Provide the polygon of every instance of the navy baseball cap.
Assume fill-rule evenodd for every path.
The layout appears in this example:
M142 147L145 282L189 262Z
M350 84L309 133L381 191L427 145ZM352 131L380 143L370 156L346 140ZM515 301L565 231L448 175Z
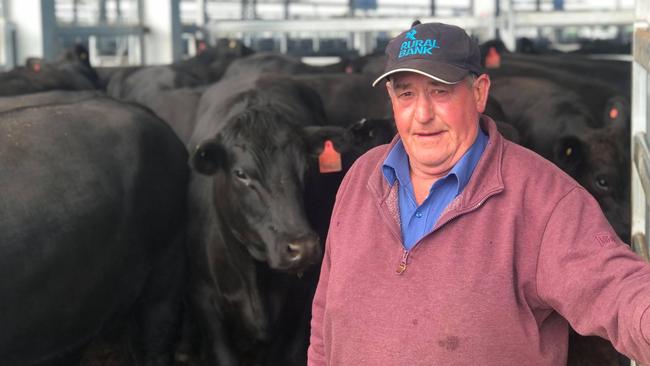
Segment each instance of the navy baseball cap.
M411 29L402 33L390 41L386 48L387 61L384 73L373 82L373 87L392 74L399 72L415 72L429 77L439 82L447 84L455 84L471 73L478 75L482 73L480 51L478 45L462 28L452 25L440 23L428 23L420 24L417 20Z

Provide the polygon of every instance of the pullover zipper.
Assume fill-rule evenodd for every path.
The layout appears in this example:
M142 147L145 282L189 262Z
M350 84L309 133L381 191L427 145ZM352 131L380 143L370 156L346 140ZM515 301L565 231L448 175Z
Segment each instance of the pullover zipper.
M407 262L410 251L406 249L404 249L402 257L400 262L396 271L397 274L401 274L406 270L407 266Z
M444 222L439 226L434 228L431 232L428 233L424 236L430 235L431 233L450 221L464 214L472 211L476 209L482 205L485 201L493 195L499 191L489 192L483 199L473 206L465 210L458 212L452 216ZM403 274L407 268L407 261L410 254L412 250L416 248L420 244L419 240L410 250L404 249L400 262L397 268L396 273L399 275Z

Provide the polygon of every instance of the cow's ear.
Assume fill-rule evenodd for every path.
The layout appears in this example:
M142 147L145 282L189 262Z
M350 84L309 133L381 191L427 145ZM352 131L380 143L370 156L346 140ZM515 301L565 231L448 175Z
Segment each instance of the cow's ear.
M322 151L327 140L332 141L335 149L340 153L344 153L350 150L353 145L353 138L351 133L342 127L334 126L310 126L302 128L302 134L304 138L308 154L312 156L318 156Z
M211 175L225 165L226 157L226 152L222 145L214 139L210 139L200 143L196 148L190 159L190 164L193 169L202 174L207 175Z
M567 172L576 172L584 158L585 150L585 143L576 136L566 136L559 139L554 146L554 162L562 169Z
M353 139L354 146L367 146L370 148L381 144L385 144L390 142L397 132L395 126L394 120L391 118L375 118L371 119L363 118L347 127Z
M320 124L324 124L327 120L325 108L323 104L322 100L319 94L312 88L302 83L296 83L296 87L298 91L298 96L303 104L305 105L315 118L315 123Z

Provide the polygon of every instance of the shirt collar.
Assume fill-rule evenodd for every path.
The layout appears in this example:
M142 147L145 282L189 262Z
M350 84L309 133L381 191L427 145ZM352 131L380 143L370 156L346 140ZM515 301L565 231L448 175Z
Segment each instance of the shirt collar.
M488 138L484 131L479 127L476 139L468 151L466 152L452 169L448 175L454 174L457 178L457 193L460 193L465 187L469 181L475 168L479 161L487 144Z
M383 173L389 185L392 186L397 179L402 187L410 186L409 163L407 154L400 138L391 149L384 162L382 167Z
M457 187L457 193L461 192L470 180L473 171L481 157L488 141L488 137L484 131L479 127L477 136L473 144L468 150L454 166L446 176L441 178L441 180L451 176L456 177ZM390 186L394 184L397 179L402 187L406 188L411 187L411 178L410 180L408 157L400 138L389 152L382 166L383 175Z

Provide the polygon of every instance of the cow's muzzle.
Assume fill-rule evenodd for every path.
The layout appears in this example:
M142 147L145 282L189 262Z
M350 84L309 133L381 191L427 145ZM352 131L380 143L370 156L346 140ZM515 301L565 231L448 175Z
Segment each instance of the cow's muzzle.
M322 254L319 236L315 233L311 232L306 234L297 236L292 239L282 241L279 248L280 252L279 260L276 267L270 262L270 266L280 270L295 271L301 271L311 266L320 262Z

